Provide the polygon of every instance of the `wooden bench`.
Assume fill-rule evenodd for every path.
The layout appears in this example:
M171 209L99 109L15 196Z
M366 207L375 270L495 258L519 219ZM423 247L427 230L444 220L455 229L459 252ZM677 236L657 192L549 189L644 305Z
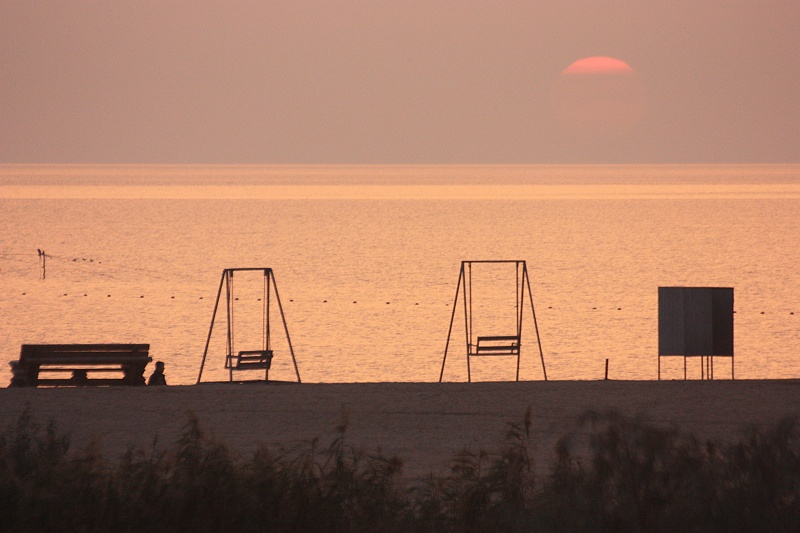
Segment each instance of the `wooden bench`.
M519 336L478 336L476 345L471 345L470 356L519 356L520 350L520 340Z
M237 355L233 357L234 361L232 368L234 370L270 369L273 355L272 350L250 350L246 351L239 351Z
M23 344L21 348L19 360L10 362L12 373L11 387L60 386L107 385L123 385L136 386L145 384L144 374L146 366L152 359L149 355L149 344ZM98 378L95 374L117 373L116 377ZM62 375L69 373L69 377L51 377ZM40 377L40 373L44 373L44 377Z

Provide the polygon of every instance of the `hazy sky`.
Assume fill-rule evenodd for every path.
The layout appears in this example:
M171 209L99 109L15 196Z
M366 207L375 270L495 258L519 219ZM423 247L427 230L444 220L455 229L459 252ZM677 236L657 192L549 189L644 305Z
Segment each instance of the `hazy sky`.
M800 162L800 4L799 0L539 1L504 0L290 1L0 0L0 163L537 163ZM646 92L647 107L639 123L627 134L576 136L556 122L550 91L560 72L577 59L599 55L617 57L634 68Z

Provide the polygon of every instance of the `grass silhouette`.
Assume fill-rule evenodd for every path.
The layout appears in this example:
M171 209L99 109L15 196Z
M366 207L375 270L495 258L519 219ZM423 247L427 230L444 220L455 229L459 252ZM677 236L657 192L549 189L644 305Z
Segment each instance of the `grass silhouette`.
M96 442L73 450L68 435L60 433L52 421L42 427L27 408L0 436L0 531L236 531L319 532L627 531L800 531L800 443L795 419L787 419L768 429L749 428L733 443L705 442L670 427L660 427L614 413L585 413L578 422L580 431L561 437L554 450L553 467L539 475L533 459L532 411L529 407L521 422L508 422L505 438L492 450L465 448L453 458L449 473L418 480L404 479L402 459L351 446L347 440L348 418L345 412L328 442L317 438L291 446L263 446L245 458L206 432L195 415L189 413L179 440L162 449L156 440L149 449L132 448L115 461L104 458Z

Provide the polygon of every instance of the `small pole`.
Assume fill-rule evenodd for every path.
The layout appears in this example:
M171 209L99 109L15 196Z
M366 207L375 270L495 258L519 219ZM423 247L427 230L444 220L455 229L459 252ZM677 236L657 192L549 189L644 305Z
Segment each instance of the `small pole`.
M605 380L609 380L608 379L609 359L606 359L605 362Z

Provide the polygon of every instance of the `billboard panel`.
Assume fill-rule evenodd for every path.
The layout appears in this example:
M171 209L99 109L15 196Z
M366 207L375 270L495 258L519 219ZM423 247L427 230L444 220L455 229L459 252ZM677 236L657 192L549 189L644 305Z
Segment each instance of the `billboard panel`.
M693 287L659 287L659 356L733 356L733 288Z

